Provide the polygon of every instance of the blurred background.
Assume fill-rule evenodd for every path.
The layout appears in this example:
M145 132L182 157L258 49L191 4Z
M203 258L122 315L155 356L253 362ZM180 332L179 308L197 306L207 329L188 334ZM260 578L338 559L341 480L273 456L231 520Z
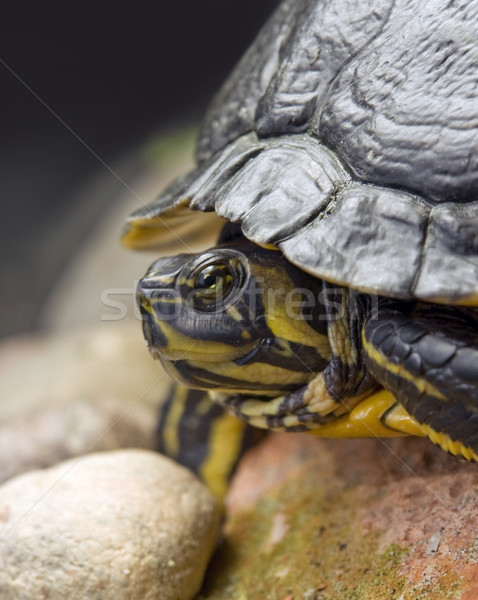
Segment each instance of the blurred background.
M0 187L2 215L0 221L1 262L0 267L0 337L41 328L58 311L51 293L63 278L63 288L70 286L72 298L84 303L74 288L75 272L70 269L79 248L87 248L93 235L106 236L97 226L114 215L119 225L124 217L126 196L127 211L140 205L137 195L149 202L159 190L153 188L164 175L156 172L170 163L158 159L164 149L160 140L169 140L169 144L191 137L191 127L197 124L213 94L255 36L279 0L204 0L197 2L136 3L132 4L10 3L3 7L0 28ZM116 247L119 231L113 223L109 244ZM92 244L89 270L102 249ZM123 265L111 257L119 274Z

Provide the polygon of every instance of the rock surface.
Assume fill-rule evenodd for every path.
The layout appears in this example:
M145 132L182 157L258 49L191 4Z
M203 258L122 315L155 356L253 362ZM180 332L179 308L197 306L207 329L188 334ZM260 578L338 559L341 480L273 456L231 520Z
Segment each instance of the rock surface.
M4 341L0 349L0 482L29 469L50 466L62 460L88 452L129 447L152 448L159 401L170 385L158 362L151 360L141 337L140 323L102 323L95 327L41 336L23 336Z
M266 598L277 600L436 600L453 599L476 600L478 596L478 467L449 456L426 440L406 438L391 440L320 440L304 434L276 434L248 453L240 465L229 495L224 543L212 562L201 596L203 600Z
M95 454L65 462L47 470L31 472L10 480L0 488L0 597L4 600L34 600L45 598L52 600L110 600L187 600L194 597L198 590L208 561L216 543L219 527L218 509L211 495L187 470L152 452L141 450L127 450Z

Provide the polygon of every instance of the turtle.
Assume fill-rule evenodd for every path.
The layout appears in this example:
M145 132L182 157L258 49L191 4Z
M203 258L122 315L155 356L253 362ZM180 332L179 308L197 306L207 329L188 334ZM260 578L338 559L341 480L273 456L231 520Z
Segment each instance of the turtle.
M122 241L131 248L150 248L162 253L138 284L137 294L148 348L178 383L160 419L160 446L209 480L229 477L239 453L254 439L249 428L309 432L330 437L425 436L446 451L473 461L478 461L478 37L478 1L362 0L283 0L212 101L202 124L196 151L197 167L171 184L154 202L130 215ZM188 245L195 235L217 233L218 245L202 252L175 254L171 240ZM223 494L226 484L214 483L217 495Z

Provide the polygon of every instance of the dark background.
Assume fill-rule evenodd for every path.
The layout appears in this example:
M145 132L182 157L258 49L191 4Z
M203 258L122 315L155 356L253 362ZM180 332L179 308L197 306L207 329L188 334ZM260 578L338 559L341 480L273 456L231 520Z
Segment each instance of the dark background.
M0 182L1 205L0 238L2 260L0 264L0 337L17 332L34 329L41 304L53 282L110 200L91 199L91 207L79 207L74 200L74 191L96 172L104 168L99 159L109 163L157 129L171 130L177 123L199 120L211 96L240 57L279 0L203 0L196 2L158 2L154 4L99 4L93 7L83 3L26 3L2 8L0 31Z

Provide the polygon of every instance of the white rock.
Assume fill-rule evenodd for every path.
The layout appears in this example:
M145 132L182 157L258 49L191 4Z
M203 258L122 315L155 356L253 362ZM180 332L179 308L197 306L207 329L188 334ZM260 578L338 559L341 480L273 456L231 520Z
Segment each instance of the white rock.
M216 543L220 518L216 504L209 492L190 472L164 457L146 450L119 450L89 455L68 461L48 469L24 474L0 486L0 599L5 600L36 600L41 597L53 600L187 600L193 598L199 590L205 570Z

